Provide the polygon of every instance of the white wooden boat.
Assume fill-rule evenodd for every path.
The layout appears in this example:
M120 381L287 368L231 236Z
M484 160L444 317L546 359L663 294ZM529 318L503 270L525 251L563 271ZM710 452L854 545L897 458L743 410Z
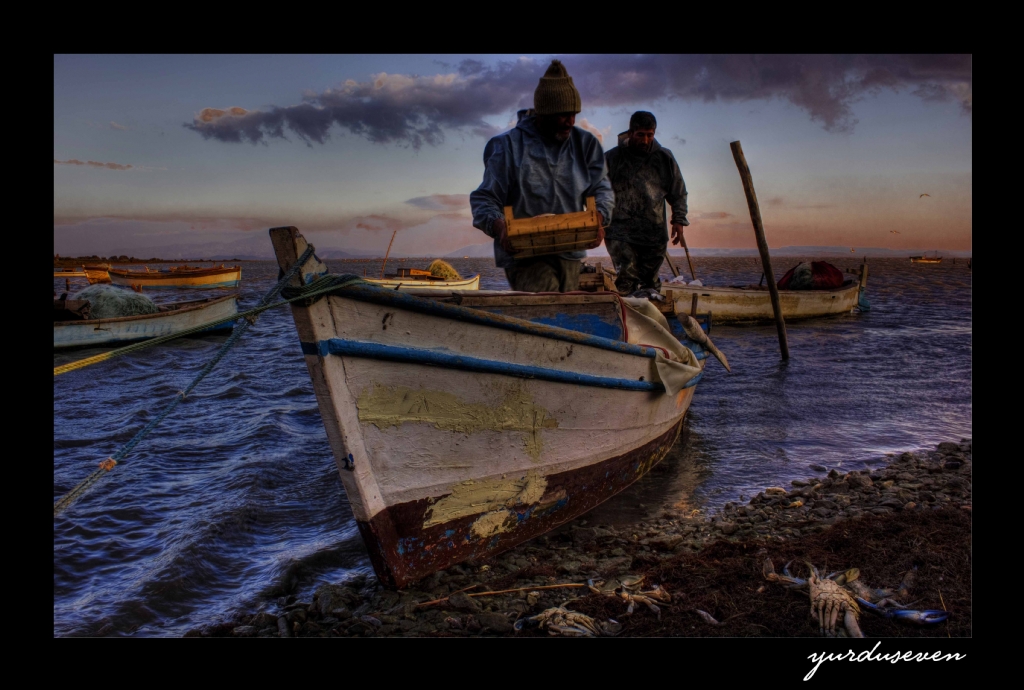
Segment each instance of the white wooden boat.
M54 321L54 350L94 346L118 345L173 334L220 320L238 312L237 295L228 295L222 297L176 302L160 305L160 311L150 314L113 318ZM233 329L233 322L213 325L204 332Z
M663 283L661 293L674 302L676 311L689 312L696 294L698 312L711 312L714 322L769 321L775 318L767 286L752 285L731 287L675 285L670 283ZM831 290L779 290L780 303L785 321L819 317L833 314L850 313L855 307L868 308L863 296L867 280L867 265L862 263L860 280L847 280L838 288Z
M383 287L405 291L426 289L431 290L478 290L480 283L480 275L478 274L469 278L453 280L429 276L418 275L405 277L388 277L381 279L375 279L365 278L366 281Z
M182 266L158 270L134 270L111 268L107 271L110 280L113 284L132 287L136 289L171 288L231 288L240 286L241 274L241 266L226 267L221 266L204 268Z
M327 276L327 267L312 254L284 294L289 297L333 281L332 292L311 302L293 302L292 312L321 413L343 484L378 578L387 585L398 588L457 562L501 552L586 512L641 477L666 454L676 440L706 359L703 349L692 343L685 347L655 319L636 312L615 294L538 294L478 292L417 295L373 285L356 276ZM278 264L287 271L309 246L295 227L270 229Z

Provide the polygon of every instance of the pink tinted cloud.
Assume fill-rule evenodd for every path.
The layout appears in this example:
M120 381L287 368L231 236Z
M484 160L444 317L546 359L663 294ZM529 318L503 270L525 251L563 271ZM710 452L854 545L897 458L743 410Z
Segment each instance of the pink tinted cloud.
M468 194L434 194L432 195L412 198L405 201L405 203L420 209L437 211L470 210L469 199Z
M111 162L83 161L76 159L71 159L63 161L54 158L54 165L65 165L84 166L96 168L101 168L122 171L133 169L132 164L120 164Z

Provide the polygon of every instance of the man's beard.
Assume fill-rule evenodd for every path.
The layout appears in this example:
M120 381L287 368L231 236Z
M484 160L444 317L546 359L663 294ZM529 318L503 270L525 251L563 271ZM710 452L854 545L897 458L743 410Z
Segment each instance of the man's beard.
M560 142L564 142L568 140L571 134L571 130L567 130L565 131L555 131L554 135L555 139Z

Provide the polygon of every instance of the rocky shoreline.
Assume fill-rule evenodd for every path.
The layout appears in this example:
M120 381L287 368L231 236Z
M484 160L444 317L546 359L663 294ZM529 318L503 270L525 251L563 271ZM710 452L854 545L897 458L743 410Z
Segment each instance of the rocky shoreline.
M884 466L845 473L836 470L792 482L791 488L769 487L745 504L729 503L711 517L669 509L623 528L589 524L586 516L486 561L463 563L432 575L402 591L388 591L366 576L319 587L309 602L283 596L265 611L188 631L185 636L265 637L547 635L528 619L559 605L603 621L613 617L618 635L763 635L778 636L818 634L807 615L807 599L767 584L759 573L764 558L821 559L815 565L832 569L858 567L877 586L895 581L910 567L918 571L914 608L947 608L954 624L908 629L880 619L873 634L970 635L972 470L972 440L942 443L933 451L886 456ZM610 595L609 583L643 577L641 591L660 585L663 599L639 600L629 614L623 599ZM589 581L605 592L594 592L585 584Z

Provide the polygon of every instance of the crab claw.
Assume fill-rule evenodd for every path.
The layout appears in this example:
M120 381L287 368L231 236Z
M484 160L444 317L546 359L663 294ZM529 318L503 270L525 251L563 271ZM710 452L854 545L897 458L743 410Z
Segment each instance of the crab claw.
M949 618L949 612L937 610L925 610L921 611L904 609L886 609L871 603L860 597L855 597L858 603L874 613L885 618L907 622L919 625L929 625L943 622Z
M810 562L804 561L811 573L815 579L820 580L821 576L815 566L813 566Z
M789 589L794 589L806 586L807 581L793 576L789 570L789 567L793 561L788 561L782 569L783 577L777 577L778 581L784 583Z

